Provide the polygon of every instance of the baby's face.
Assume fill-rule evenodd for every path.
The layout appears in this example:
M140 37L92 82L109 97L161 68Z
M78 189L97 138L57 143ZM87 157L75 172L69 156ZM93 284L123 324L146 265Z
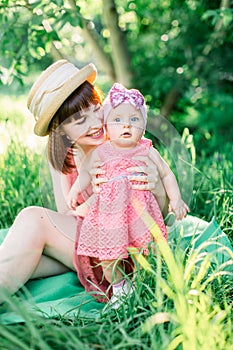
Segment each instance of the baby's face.
M129 103L124 103L111 110L109 114L107 119L106 130L109 138L114 143L116 147L134 147L137 143L142 137L144 133L145 127L145 123L141 111L137 109Z

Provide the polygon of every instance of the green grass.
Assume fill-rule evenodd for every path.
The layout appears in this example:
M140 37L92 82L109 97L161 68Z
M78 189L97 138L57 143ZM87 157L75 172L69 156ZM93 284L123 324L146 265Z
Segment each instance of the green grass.
M50 350L54 349L113 350L127 349L192 350L232 350L232 300L233 290L232 275L224 272L221 266L216 270L207 256L198 251L187 250L185 254L177 247L169 247L165 244L159 244L159 251L156 255L151 253L146 262L141 259L135 261L138 265L136 280L136 292L119 310L103 314L98 320L72 319L61 316L55 319L46 319L29 313L18 299L12 297L8 298L9 309L22 315L26 321L22 324L10 325L0 325L1 350L36 349ZM36 147L30 148L27 143L26 130L22 137L21 129L27 130L24 117L16 126L12 127L15 115L15 111L8 113L8 121L0 116L0 127L6 126L7 133L4 138L14 140L9 143L5 152L1 154L0 165L1 210L0 215L0 228L9 227L20 210L29 205L53 205L53 198L48 195L51 184L47 182L48 171L45 166L44 145L39 143ZM192 213L208 220L214 215L233 242L232 221L232 145L227 143L222 146L221 153L215 152L207 157L204 151L199 153L195 167L194 195L191 205Z
M33 118L26 109L26 102L25 98L14 98L10 101L9 97L5 97L0 100L0 109L5 112L1 112L0 117L0 198L1 202L0 221L0 228L6 228L10 226L19 211L24 208L31 205L46 205L47 207L54 208L54 200L51 194L51 182L46 161L46 139L40 138L33 135L33 129L34 123Z
M195 169L195 176L194 193L192 205L192 210L200 216L208 221L214 216L217 218L218 222L224 229L225 233L227 233L232 243L233 243L233 232L232 228L233 216L233 173L232 175L233 161L232 155L233 153L233 144L229 142L221 145L221 153L219 150L214 152L211 156L207 155L204 151L202 151Z
M164 350L181 349L188 350L217 349L228 350L232 349L231 342L232 326L232 316L230 307L232 292L232 275L221 276L221 267L218 274L211 267L208 256L194 252L188 255L185 265L183 255L177 247L173 250L163 241L158 245L160 253L150 253L146 263L141 259L134 259L137 266L137 274L135 279L136 290L133 296L117 311L105 313L97 320L68 319L62 316L56 319L43 319L37 315L31 316L20 301L11 297L7 300L12 310L22 315L26 322L12 326L0 325L1 349L83 349L157 349ZM221 300L216 299L216 290L221 290Z
M1 228L8 227L11 225L17 213L26 206L34 204L41 205L39 181L38 174L40 162L40 155L31 153L25 146L21 145L17 142L13 141L9 146L7 152L0 162L0 171L1 201L1 209L0 218Z

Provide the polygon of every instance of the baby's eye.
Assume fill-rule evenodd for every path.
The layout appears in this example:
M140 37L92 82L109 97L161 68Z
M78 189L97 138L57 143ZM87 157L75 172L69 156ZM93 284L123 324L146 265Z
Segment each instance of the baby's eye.
M120 117L117 117L113 120L116 122L120 122Z
M133 116L132 118L131 116L131 121L134 122L140 121L139 120L139 118L135 116Z

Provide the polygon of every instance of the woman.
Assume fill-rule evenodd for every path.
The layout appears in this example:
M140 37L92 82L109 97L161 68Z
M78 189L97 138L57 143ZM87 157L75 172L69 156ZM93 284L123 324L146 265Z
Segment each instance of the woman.
M66 60L60 60L48 67L37 80L30 91L28 99L28 106L36 121L34 132L40 136L49 136L48 145L48 156L53 183L54 193L58 212L40 207L29 207L24 209L18 214L3 243L0 247L0 288L5 288L12 293L16 291L31 278L44 277L63 273L68 270L75 270L73 262L74 246L76 231L77 221L75 216L82 216L82 205L92 192L90 187L79 200L79 205L75 211L69 209L64 199L77 176L76 169L79 169L83 157L99 145L104 142L105 138L103 127L103 114L100 95L92 84L96 77L96 70L93 64L87 65L80 70ZM166 204L165 192L157 174L157 169L152 160L145 159L147 166L138 170L148 175L131 176L131 180L137 180L138 184L133 187L141 190L148 189L154 191L162 211L166 211ZM92 172L94 185L98 186L101 181L94 176L100 172L97 163Z

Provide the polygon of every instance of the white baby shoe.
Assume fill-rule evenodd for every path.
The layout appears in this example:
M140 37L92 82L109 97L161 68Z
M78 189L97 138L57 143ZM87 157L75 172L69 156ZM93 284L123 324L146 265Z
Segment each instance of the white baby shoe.
M123 280L117 284L114 284L112 287L113 291L113 295L106 306L107 306L113 309L118 309L133 293L135 289L134 285L130 281L126 280Z

